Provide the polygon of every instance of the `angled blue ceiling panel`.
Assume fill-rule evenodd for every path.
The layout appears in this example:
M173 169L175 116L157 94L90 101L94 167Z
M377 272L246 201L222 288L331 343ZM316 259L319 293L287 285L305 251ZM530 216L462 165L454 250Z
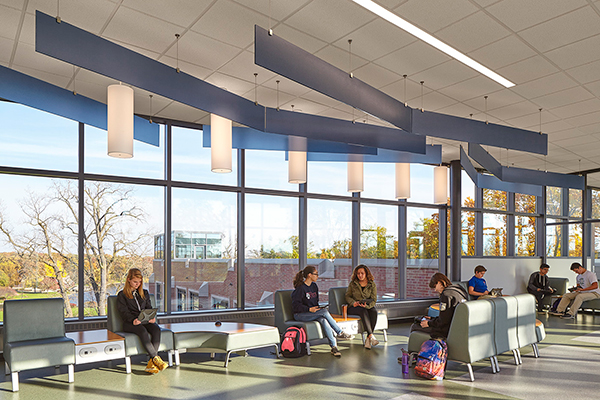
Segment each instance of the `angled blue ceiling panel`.
M488 189L505 191L510 192L533 195L538 196L542 196L543 192L542 190L542 186L538 185L534 185L522 183L506 182L500 180L494 176L478 173L477 187Z
M107 129L107 105L80 95L74 95L72 91L67 90L5 67L0 66L0 97L40 110L105 130ZM137 116L134 119L134 139L159 147L159 126Z
M313 152L342 153L357 154L364 154L377 155L377 148L361 146L351 145L344 143L311 139L303 140L302 149L293 147L294 140L290 141L290 137L286 135L273 134L243 127L232 127L232 147L239 149L272 150L286 151L291 150ZM203 125L203 147L211 147L210 125Z
M478 173L471 162L469 158L466 154L462 146L460 146L460 161L461 165L465 171L471 179L476 186L478 185Z
M385 149L425 154L426 137L409 133L398 129L383 127L375 125L340 120L321 116L266 108L266 131L273 133L286 134L320 140L337 141Z
M469 119L426 111L422 112L414 109L412 121L414 133L430 136L499 147L546 155L548 151L548 135L521 129Z
M179 73L173 68L69 24L65 22L57 23L55 18L36 10L36 51L129 84L202 110L216 114L253 128L264 130L264 107L244 98L217 87L183 72Z
M481 145L473 143L469 143L468 148L468 155L472 158L484 168L492 174L502 180L502 165L481 146Z
M440 164L442 160L441 155L442 145L426 145L426 154L418 154L406 152L387 150L389 149L378 149L378 155L341 154L319 153L307 153L307 161L343 162L356 161L360 161L370 163L410 163L433 164Z
M255 25L255 63L261 66L310 88L377 117L390 123L408 132L412 130L411 115L411 109L392 97L376 89L356 78L350 77L348 72L343 71L302 49L274 35L269 35L268 31Z

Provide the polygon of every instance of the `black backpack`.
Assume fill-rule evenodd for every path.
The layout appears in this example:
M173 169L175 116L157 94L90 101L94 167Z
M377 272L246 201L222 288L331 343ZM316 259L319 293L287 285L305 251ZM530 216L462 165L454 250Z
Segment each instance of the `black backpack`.
M282 355L288 358L295 358L300 357L307 354L306 341L306 334L304 329L300 327L291 326L286 329L283 339L280 346Z

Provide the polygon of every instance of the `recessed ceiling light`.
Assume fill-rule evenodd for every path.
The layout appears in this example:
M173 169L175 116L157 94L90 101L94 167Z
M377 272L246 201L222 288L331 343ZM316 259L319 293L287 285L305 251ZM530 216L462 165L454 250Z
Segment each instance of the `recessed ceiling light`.
M363 7L391 23L440 50L445 53L466 65L472 68L495 81L508 88L516 85L515 84L453 48L443 42L384 8L371 0L352 0L357 4Z

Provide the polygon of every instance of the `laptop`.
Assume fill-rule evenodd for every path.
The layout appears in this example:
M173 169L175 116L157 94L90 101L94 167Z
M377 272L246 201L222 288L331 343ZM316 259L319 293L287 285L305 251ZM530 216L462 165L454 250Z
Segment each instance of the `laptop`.
M142 324L149 323L149 321L156 317L158 309L159 308L155 308L151 309L145 309L141 311L137 318Z

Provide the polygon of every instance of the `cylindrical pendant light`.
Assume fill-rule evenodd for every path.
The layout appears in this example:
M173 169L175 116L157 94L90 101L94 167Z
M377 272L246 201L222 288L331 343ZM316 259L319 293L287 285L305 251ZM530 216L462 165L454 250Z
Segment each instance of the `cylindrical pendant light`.
M306 152L302 151L288 151L288 170L289 168L288 182L294 184L301 184L306 183L307 179L307 156Z
M128 86L117 84L108 86L107 108L108 120L108 155L117 158L133 158L134 101L134 94L133 89Z
M347 168L348 182L348 192L361 192L364 190L363 179L363 162L348 162Z
M232 171L232 124L231 120L222 117L215 114L211 114L211 171L218 173L228 173Z
M395 194L396 199L406 199L410 198L410 163L395 163L396 179L396 196Z
M442 166L434 167L434 204L447 204L448 195L447 192L447 185L448 171L447 167Z

